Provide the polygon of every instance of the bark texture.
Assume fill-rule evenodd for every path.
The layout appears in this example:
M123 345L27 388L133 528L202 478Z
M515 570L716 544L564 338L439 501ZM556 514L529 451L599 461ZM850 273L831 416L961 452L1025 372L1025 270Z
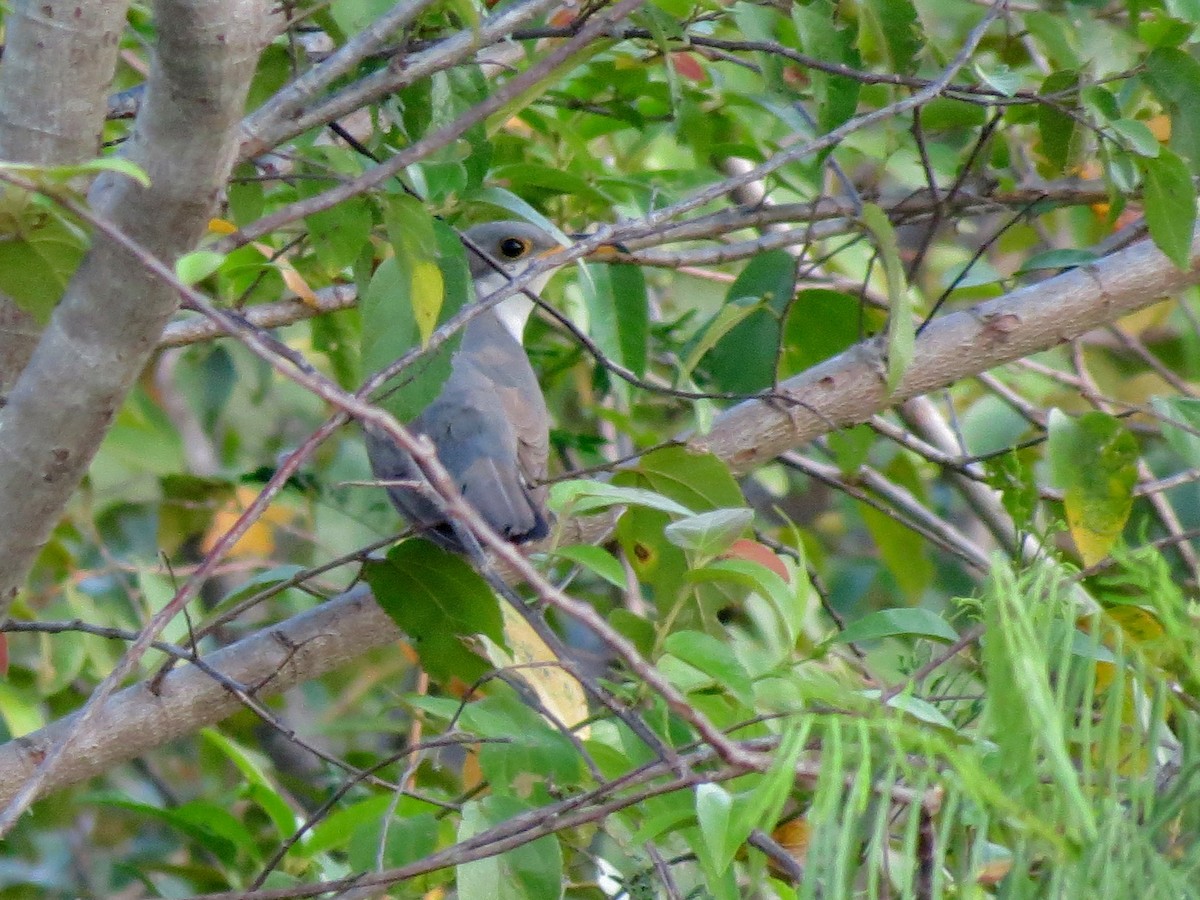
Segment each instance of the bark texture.
M127 2L84 3L79 0L19 0L6 11L4 56L0 71L0 160L51 166L77 163L98 156L109 90L114 75L121 32L125 23ZM32 354L42 329L36 320L7 297L0 295L0 400L7 396Z
M21 529L0 529L0 614L2 618L91 460L129 388L146 363L178 299L111 241L98 234L0 413L0 506L9 522L22 522ZM223 3L161 0L155 6L158 36L146 97L125 154L148 173L152 186L144 188L122 175L107 172L96 181L89 197L93 210L167 262L194 246L212 212L235 155L237 126L260 48L268 7L266 0L227 0ZM57 73L48 67L40 76L51 81Z

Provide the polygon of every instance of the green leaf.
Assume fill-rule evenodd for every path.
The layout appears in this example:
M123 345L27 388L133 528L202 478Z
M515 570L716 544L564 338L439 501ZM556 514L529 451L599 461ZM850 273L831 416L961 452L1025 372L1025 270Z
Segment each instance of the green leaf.
M561 558L578 564L589 570L617 588L624 589L627 585L624 569L619 561L610 553L601 547L580 544L557 548L549 555L555 558Z
M407 540L394 547L384 560L369 560L364 567L364 575L379 605L408 637L430 675L443 682L455 678L470 681L491 668L490 663L470 650L463 638L482 633L503 645L502 619L497 599L481 576L462 558L422 540Z
M423 208L395 199L384 212L397 256L383 261L374 272L362 299L362 356L364 369L377 372L422 343L432 307L437 306L437 325L444 323L475 297L461 245L453 231L443 223L432 220ZM381 405L404 422L410 421L436 397L450 372L451 357L461 342L461 331L388 382ZM437 295L437 278L427 265L435 261L442 279L441 300ZM424 320L418 323L418 307Z
M561 514L571 513L580 515L617 505L636 505L680 516L692 516L692 511L678 503L649 490L581 479L558 482L552 485L550 493L550 507Z
M862 10L871 14L881 39L887 50L887 63L889 70L901 73L912 73L916 67L916 56L921 47L919 34L920 22L914 5L908 0L867 0Z
M482 737L497 739L482 746L479 751L479 762L482 772L496 795L516 796L528 801L542 800L548 782L562 787L577 783L582 772L582 762L571 741L523 702L514 691L505 690L472 703L462 713L462 724L465 729ZM561 678L571 678L566 673L558 672Z
M726 858L727 846L731 843L729 832L731 814L733 806L733 798L725 788L716 783L702 783L695 788L695 804L697 820L705 843L715 863L720 867L720 862Z
M253 856L257 856L253 851L256 845L254 836L229 810L210 801L192 800L171 809L164 809L118 796L99 794L88 799L95 805L126 810L143 818L157 821L177 830L198 846L211 853L225 865L233 865L237 860L240 849Z
M727 689L742 702L749 704L753 702L750 677L727 643L706 633L694 631L677 631L667 636L663 642L663 650L709 676L721 687Z
M249 787L251 797L270 817L280 837L289 837L301 821L293 812L279 790L273 785L267 773L267 761L216 730L206 728L201 731L202 737L235 765Z
M305 217L305 224L318 261L323 269L331 276L336 275L355 263L369 242L374 222L373 206L369 200L363 197L352 197L330 208ZM304 187L300 191L301 198L318 194L327 185L319 181L310 180L301 182Z
M382 856L383 865L387 867L399 867L416 861L432 853L437 849L439 832L438 818L432 813L426 812L414 815L392 818L389 822L380 814L373 820L362 821L352 832L345 832L350 841L347 856L348 865L355 871L370 871L376 866L380 856L380 845L383 841ZM382 831L386 820L386 838Z
M809 289L798 293L793 304L789 307L783 329L783 347L779 358L778 375L780 379L788 378L840 353L852 346L863 336L864 325L873 326L883 323L876 312L864 310L859 300L845 293L824 289Z
M571 243L570 238L553 222L524 200L512 192L500 187L488 186L470 192L464 199L469 201L489 204L503 210L540 228L545 231L565 246Z
M759 304L734 304L725 304L705 324L689 347L686 357L682 362L680 374L681 379L689 377L702 358L735 327L748 317L759 311Z
M225 254L207 250L198 250L185 254L177 259L175 265L175 273L177 278L186 285L192 286L206 278L218 269L222 265L226 258Z
M646 487L696 512L712 509L745 506L745 500L726 463L709 453L697 452L687 447L671 446L658 449L642 456L634 468L624 470L613 479L617 484Z
M697 583L729 581L756 592L766 598L778 616L792 644L799 637L808 593L800 591L773 571L760 563L749 559L729 558L714 561L687 571L686 578L688 582Z
M1195 469L1200 468L1200 399L1185 397L1174 397L1164 398L1156 397L1151 399L1152 407L1164 418L1161 426L1163 436L1169 446L1183 458L1189 468Z
M722 552L744 533L754 519L754 512L746 507L714 510L690 516L668 525L664 533L670 542L703 558L710 558Z
M929 610L917 607L904 609L887 609L871 613L851 623L832 639L836 642L846 643L900 636L918 638L925 638L952 643L960 638L956 630L939 615Z
M828 0L818 0L808 4L795 4L791 6L792 20L805 53L829 62L841 62L853 69L861 69L862 61L856 46L857 29L852 22L839 27L836 7ZM808 71L812 86L813 100L821 130L827 132L845 123L855 112L860 94L860 84L857 80L812 69Z
M53 214L42 214L34 211L30 219L19 224L16 233L1 236L0 243L0 291L10 297L20 307L31 314L41 324L45 324L82 259L87 246L83 235Z
M1196 190L1188 167L1182 159L1164 147L1157 158L1137 157L1138 165L1142 171L1145 187L1144 199L1146 222L1155 245L1182 270L1190 269L1191 250L1196 219Z
M644 277L639 268L620 265L588 265L587 270L588 277L579 280L587 306L591 337L606 356L639 377L645 374L649 332L648 301ZM629 386L623 379L616 382L623 407L628 404Z
M1175 47L1161 47L1151 52L1145 59L1145 78L1151 90L1167 109L1171 118L1171 147L1190 162L1193 169L1200 165L1200 122L1194 112L1200 107L1200 63L1187 53Z
M913 303L906 285L895 232L884 211L876 204L865 204L862 213L863 222L873 235L886 278L889 306L887 345L887 385L890 392L895 390L912 360L915 342L915 331Z
M856 506L875 543L882 561L897 584L911 600L918 600L933 581L935 573L926 539L903 523L866 503L856 502ZM906 488L919 499L924 492L919 476L910 460L904 456L896 456L885 471L891 479Z
M1141 121L1125 118L1111 122L1111 126L1124 140L1133 151L1142 156L1151 158L1159 156L1161 145L1147 126Z
M557 838L548 835L498 855L461 864L456 867L458 896L474 900L557 900L563 896L564 886L562 851ZM507 820L528 811L528 807L509 797L493 796L464 804L457 839L463 841Z
M731 328L702 359L699 367L706 369L717 389L737 393L751 393L765 389L774 383L775 365L774 354L761 352L764 347L777 347L780 337L780 317L792 299L796 276L796 259L784 251L776 250L760 254L751 260L729 289L724 305L756 307L753 312ZM691 354L691 348L685 348L685 358Z
M1002 63L997 63L990 66L975 65L974 70L977 76L987 85L1005 97L1013 97L1020 88L1023 82L1023 77L1021 73Z
M792 726L787 729L774 753L774 760L769 770L759 778L756 786L747 794L739 795L735 802L727 832L727 842L722 858L728 864L741 846L756 828L770 833L778 822L796 779L796 766L805 745L808 729L802 726Z
M954 724L940 711L933 704L905 693L901 693L889 698L886 704L888 707L896 709L920 721L952 731L956 729ZM864 692L865 697L878 698L882 694L878 691L872 690Z
M1069 529L1085 565L1093 565L1106 557L1120 535L1132 509L1133 489L1137 479L1138 446L1136 440L1118 419L1103 412L1091 411L1073 420L1057 409L1050 413L1048 449L1053 484L1064 491L1064 501Z
M1037 120L1041 144L1041 153L1050 169L1047 174L1060 174L1066 169L1077 129L1076 118L1069 114L1073 109L1073 101L1060 98L1053 103L1038 104ZM1078 73L1067 70L1053 73L1043 81L1040 94L1058 93L1076 88L1079 83Z
M41 180L63 182L81 176L95 174L107 171L125 175L143 187L149 187L151 183L149 177L142 168L129 159L119 156L107 156L76 164L56 166L42 166L35 164L0 161L0 170L8 171L24 175L36 181Z

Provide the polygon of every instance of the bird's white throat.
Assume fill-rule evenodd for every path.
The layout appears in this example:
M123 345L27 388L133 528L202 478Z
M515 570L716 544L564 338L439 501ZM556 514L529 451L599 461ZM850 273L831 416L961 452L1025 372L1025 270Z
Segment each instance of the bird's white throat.
M495 308L496 315L508 331L519 343L523 343L523 333L534 306L534 302L521 291L501 301ZM508 278L500 272L494 272L475 281L476 296L478 300L485 299L508 283ZM548 272L538 277L528 285L527 289L534 294L539 294L549 280L553 272ZM517 277L521 272L512 272L512 277Z

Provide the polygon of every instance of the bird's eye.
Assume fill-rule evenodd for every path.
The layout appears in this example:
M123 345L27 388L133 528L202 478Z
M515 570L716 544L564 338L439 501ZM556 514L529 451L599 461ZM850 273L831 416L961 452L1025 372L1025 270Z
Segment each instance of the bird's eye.
M500 252L505 258L512 259L517 259L524 255L529 249L529 245L527 241L514 237L510 237L502 240L499 245Z

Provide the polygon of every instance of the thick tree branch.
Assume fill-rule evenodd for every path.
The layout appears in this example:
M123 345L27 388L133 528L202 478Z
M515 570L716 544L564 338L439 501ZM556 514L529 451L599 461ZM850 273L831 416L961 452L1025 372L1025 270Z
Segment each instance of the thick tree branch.
M0 70L0 159L11 162L51 165L78 163L98 155L107 105L107 95L115 71L121 31L124 25L128 2L81 3L76 0L45 0L14 3L5 15L4 63ZM0 297L0 399L7 395L32 354L41 330L35 318L6 297Z
M98 234L0 415L0 505L9 521L23 524L0 532L0 617L4 614L51 529L55 525L134 379L141 371L177 301L173 292L138 266L114 243ZM188 0L162 0L155 6L159 35L148 91L126 154L149 174L151 187L143 188L124 176L108 172L96 181L90 196L93 207L164 259L172 259L198 240L234 158L236 128L256 61L268 4L263 0L229 0L223 3L195 3ZM55 60L39 76L53 81L63 60Z
M1196 240L1191 271L1180 272L1147 240L1099 262L937 320L918 337L914 361L896 394L886 395L878 346L870 341L780 385L779 390L795 403L752 401L740 404L719 417L708 435L691 439L694 447L713 451L742 473L839 425L854 424L906 399L1035 352L1045 350L1200 282L1200 239ZM207 657L209 663L248 685L268 684L275 691L332 670L357 655L392 642L398 634L374 604L355 592ZM169 676L173 700L169 705L154 700L142 685L131 687L109 699L97 713L98 728L86 754L77 754L43 786L43 793L98 774L113 765L224 717L237 704L221 687L190 667ZM0 747L0 803L7 802L33 770L35 762L71 727L68 719ZM280 658L262 651L273 644L295 648L316 622L320 622L321 649L280 671ZM581 520L573 531L582 539L600 539L607 519ZM154 724L154 716L163 716L165 724Z

